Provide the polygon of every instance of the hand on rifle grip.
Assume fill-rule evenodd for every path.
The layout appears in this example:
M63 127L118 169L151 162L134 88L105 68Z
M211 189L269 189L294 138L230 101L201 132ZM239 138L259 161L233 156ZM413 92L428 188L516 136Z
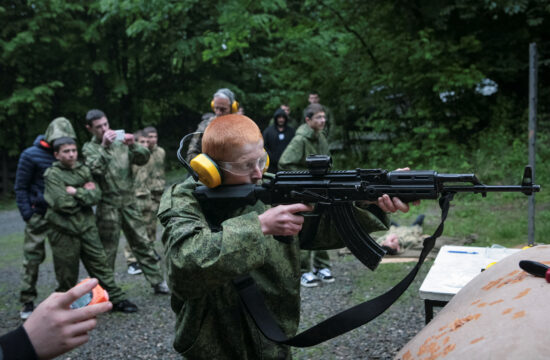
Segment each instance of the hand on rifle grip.
M302 227L304 220L303 216L296 214L300 212L309 212L313 211L313 206L298 203L297 204L285 205L280 205L269 209L260 215L259 216L259 220L261 225L262 231L265 235L288 236L295 235L299 233Z

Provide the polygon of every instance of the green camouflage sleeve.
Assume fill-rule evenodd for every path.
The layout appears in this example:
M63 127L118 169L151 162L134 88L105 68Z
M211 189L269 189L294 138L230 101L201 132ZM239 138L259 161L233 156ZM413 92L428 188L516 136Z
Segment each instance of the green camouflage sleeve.
M57 212L62 212L68 214L73 214L79 211L80 207L75 198L66 192L66 186L63 180L62 174L54 168L49 168L45 173L45 188L44 197L50 208Z
M148 162L150 155L150 153L148 149L138 144L134 143L128 146L130 151L130 160L132 164L139 165L144 165Z
M105 174L107 165L109 162L111 157L104 149L100 144L96 144L91 142L87 142L83 147L82 152L85 159L85 163L89 168L91 170L92 174L102 176Z
M305 165L305 161L306 155L303 150L305 150L303 137L298 135L293 138L283 152L280 159L279 158L278 167L280 171L289 171L304 170L306 166Z
M198 298L225 284L232 279L253 269L263 265L266 254L266 242L274 239L266 239L262 232L257 213L252 212L226 220L221 224L222 230L216 232L211 230L198 203L190 191L183 188L181 184L172 186L163 195L159 210L159 218L164 228L162 239L164 245L168 268L168 278L174 293L182 299Z
M199 155L202 151L201 143L202 139L202 134L210 123L212 119L207 119L209 120L204 120L200 122L195 132L200 132L200 134L194 134L191 139L189 145L186 157L186 159L189 163L195 156Z
M74 197L79 203L86 206L90 206L95 205L100 201L101 197L101 191L97 183L94 182L92 177L89 168L83 166L84 177L87 182L93 182L95 183L95 189L91 190L88 190L83 187L79 187Z

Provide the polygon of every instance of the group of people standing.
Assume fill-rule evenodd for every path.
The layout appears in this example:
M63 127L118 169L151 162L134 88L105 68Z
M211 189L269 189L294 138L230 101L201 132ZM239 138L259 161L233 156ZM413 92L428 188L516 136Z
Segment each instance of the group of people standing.
M32 321L39 264L44 260L44 240L47 235L51 244L58 289L67 293L45 299L49 305L61 310L96 283L77 285L79 260L109 293L111 304L101 307L91 306L89 318L111 309L129 313L137 311L137 306L130 301L114 280L114 267L121 229L126 236L128 269L131 274L142 272L156 294L169 294L169 290L159 266L159 257L154 250L157 216L164 228L162 238L171 293L171 306L176 315L174 348L185 357L199 359L290 358L290 349L284 342L267 337L255 325L249 310L244 308L240 284L253 284L261 294L263 304L286 335L293 336L298 329L300 305L300 286L311 287L334 281L327 249L343 248L343 244L328 213L323 213L311 243L301 245L296 237L307 220L300 214L315 210L312 205L300 204L270 206L259 201L254 204L236 208L232 204L210 208L194 196L194 190L203 184L191 178L164 190L164 151L157 146L158 132L149 127L133 135L111 130L106 114L94 108L86 114L86 127L92 137L82 148L83 162L79 162L75 133L68 119L58 118L51 122L44 136L39 136L34 145L21 154L16 181L17 203L26 222L23 288L21 292L22 318L30 317L21 330L7 335L20 338L36 338L29 329L37 321ZM327 122L327 111L319 102L319 94L310 94L310 103L304 111L304 122L295 131L289 124L289 107L283 104L274 114L273 124L262 132L253 120L239 113L239 105L230 89L220 89L214 94L211 106L214 113L204 117L190 143L186 158L190 163L203 154L221 178L220 185L260 183L269 161L271 172L306 170L306 157L311 154L331 155L324 132ZM386 214L409 209L408 205L385 194L374 202L354 202L353 212L364 222L367 232L387 229L390 223ZM56 347L55 355L87 341L82 339L70 346ZM65 311L63 317L70 317L77 313ZM48 328L39 332L48 339ZM0 350L8 341L2 336ZM36 311L41 313L45 307L41 304ZM291 241L278 241L290 237ZM66 336L51 334L57 338Z
M83 162L79 161L75 132L69 120L62 117L54 119L49 125L44 135L39 135L32 146L21 154L16 174L15 188L17 205L25 222L23 273L20 300L23 306L20 315L22 319L27 319L35 308L39 267L45 257L45 238L49 239L58 284L56 291L66 292L77 283L79 275L79 265L80 259L90 276L98 279L101 286L107 290L114 310L129 313L137 311L137 305L128 300L125 293L116 283L114 278L115 262L121 228L127 240L127 259L134 273L143 272L155 294L169 294L159 263L160 258L153 249L156 236L156 212L164 186L164 150L157 145L158 132L152 127L148 127L134 135L110 129L108 118L101 110L93 109L86 114L85 125L92 137L82 148Z
M306 170L306 156L314 154L330 155L329 145L325 133L327 122L327 109L319 103L320 99L318 91L311 91L308 97L309 104L303 112L303 123L298 125L296 130L293 125L297 122L290 118L290 108L288 104L283 104L274 112L272 123L264 129L262 133L265 149L269 157L269 163L268 172ZM215 118L233 113L239 113L238 109L242 109L236 100L233 92L225 87L214 92L211 106L214 113L205 114L190 142L186 158L188 162L202 152L201 145L202 135L207 127ZM317 287L321 282L330 283L335 281L331 269L330 257L326 250L318 250L312 251L304 250L301 254L301 285L305 287Z

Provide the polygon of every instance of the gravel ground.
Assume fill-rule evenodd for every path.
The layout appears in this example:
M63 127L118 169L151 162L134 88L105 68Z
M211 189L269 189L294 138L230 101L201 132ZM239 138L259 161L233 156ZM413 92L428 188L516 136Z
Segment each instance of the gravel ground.
M2 236L11 234L16 233L21 233L24 231L25 223L22 219L20 214L18 210L9 210L0 212L0 227Z
M181 357L172 349L173 331L175 317L170 309L168 296L153 295L152 290L142 275L134 276L127 274L122 252L122 240L117 260L116 281L123 286L129 298L139 306L139 312L135 314L110 313L101 315L88 343L59 358L66 359L177 359ZM384 314L370 324L314 347L302 349L293 349L293 358L298 359L391 359L424 325L423 303L418 297L418 289L429 268L427 263L406 294ZM394 267L396 274L377 282L375 276L350 255L341 257L331 252L334 265L333 272L337 281L315 288L303 289L301 329L309 327L333 314L357 304L366 297L372 298L400 280L412 265L384 264L379 267ZM20 276L21 256L3 256L0 266L0 335L20 325L18 296ZM38 291L40 301L54 289L56 284L49 247L48 256L40 271ZM4 246L0 236L0 249ZM81 277L86 273L81 267ZM20 246L17 251L22 252Z

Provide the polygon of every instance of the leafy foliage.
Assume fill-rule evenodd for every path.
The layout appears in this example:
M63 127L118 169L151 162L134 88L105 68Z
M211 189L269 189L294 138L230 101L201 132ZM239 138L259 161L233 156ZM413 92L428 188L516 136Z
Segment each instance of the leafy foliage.
M73 121L82 143L88 136L81 120L89 108L102 108L109 116L112 127L130 130L152 124L157 126L170 157L179 138L195 128L201 114L208 111L211 94L219 87L231 87L247 113L264 128L276 108L285 101L292 107L294 120L301 121L301 111L307 104L307 93L314 88L331 112L330 136L333 143L343 145L335 152L338 166L403 166L483 170L495 177L525 161L527 109L528 43L537 42L540 50L539 99L547 98L549 54L546 28L549 20L550 2L546 0L494 0L397 1L277 0L200 2L196 0L131 0L61 1L6 1L0 8L0 19L5 26L0 30L0 84L0 116L2 149L16 156L55 116L64 115ZM547 138L548 106L542 100L538 106L541 137ZM514 149L514 153L501 164L503 151Z

